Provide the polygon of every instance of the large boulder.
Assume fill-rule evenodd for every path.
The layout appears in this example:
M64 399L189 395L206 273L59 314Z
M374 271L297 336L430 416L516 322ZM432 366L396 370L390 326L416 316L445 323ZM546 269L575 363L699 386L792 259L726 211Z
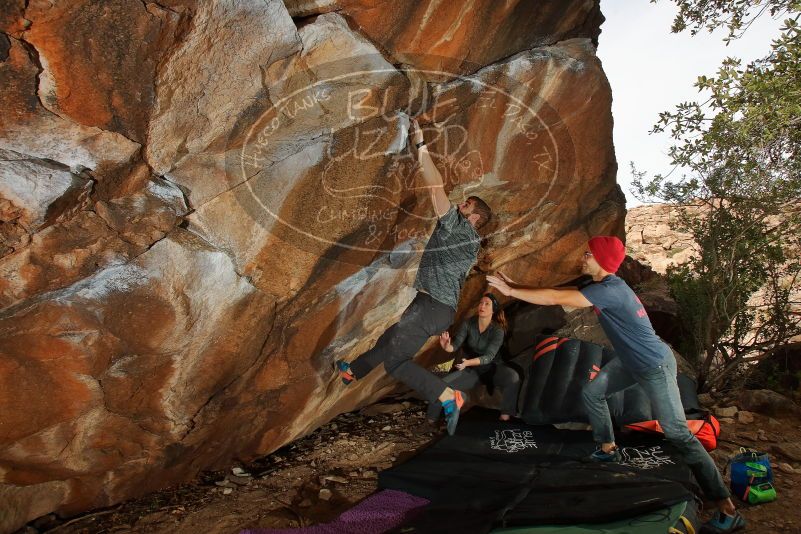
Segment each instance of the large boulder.
M324 424L334 416L374 401L397 387L381 370L345 390L330 369L333 358L350 359L369 348L412 299L416 259L434 223L428 192L421 188L406 134L409 115L421 114L430 149L454 203L475 193L496 210L477 267L468 278L458 314L462 317L486 288L483 273L500 268L523 283L556 285L575 277L586 238L597 233L623 234L624 199L615 181L610 89L594 50L601 19L597 1L475 3L474 9L433 1L326 0L249 2L244 0L64 2L12 2L0 20L0 103L4 111L0 127L0 492L0 531L9 531L48 511L66 515L114 503L193 478L198 472L266 454ZM438 353L427 349L420 362L435 362Z
M4 54L5 58L0 64L0 83L4 87L0 97L0 107L4 110L3 119L0 123L0 149L55 162L77 172L87 168L93 169L114 168L130 161L140 148L139 144L119 134L91 126L86 126L61 117L45 108L37 93L37 88L41 71L38 63L43 59L36 56L35 50L26 42L4 35L3 37L9 44Z
M216 417L217 425L234 424L237 432L215 434L213 425L203 424L208 403L234 385L238 378L269 355L260 351L274 322L264 311L273 308L273 302L236 273L230 258L187 231L179 229L130 262L103 269L69 287L36 297L10 308L0 315L1 393L3 419L0 431L4 484L0 486L0 500L11 503L17 521L42 512L40 501L51 502L53 484L58 481L62 513L74 512L180 481L194 471L192 457L205 454L204 463L212 463L227 446L218 444L221 435L234 442L247 436L234 422ZM245 417L245 410L238 406L237 413Z
M411 2L384 2L380 0L338 0L340 11L397 63L412 65L430 79L447 79L454 75L474 72L484 66L521 51L549 45L577 37L592 39L597 46L601 17L598 3L591 0L571 0L560 2L542 2L534 4L525 0L512 0L500 6L493 0L476 0L467 5L456 2L441 2L434 0ZM309 0L287 0L288 6L294 7L298 14L310 15Z
M53 2L46 0L31 0L24 15L31 25L24 37L38 56L42 68L38 89L39 101L51 112L79 124L118 133L138 143L144 143L149 118L155 99L155 79L157 67L169 50L180 20L179 14L158 4L125 0Z
M737 403L740 409L758 413L770 416L801 416L801 408L790 399L774 391L765 389L759 390L743 390L738 398Z

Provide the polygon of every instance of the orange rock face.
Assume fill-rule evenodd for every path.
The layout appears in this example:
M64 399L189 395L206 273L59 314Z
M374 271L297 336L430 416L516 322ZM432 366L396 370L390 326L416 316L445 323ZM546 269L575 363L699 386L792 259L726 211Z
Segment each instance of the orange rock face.
M425 70L467 73L521 51L566 40L572 37L597 38L600 22L598 5L592 0L574 0L566 2L544 2L534 6L525 0L517 0L500 4L492 0L477 0L465 3L429 0L420 2L362 2L344 8L344 12L378 45L400 61Z
M293 17L308 17L335 10L346 17L396 63L405 63L421 70L431 70L425 76L450 78L455 74L472 73L482 67L521 51L577 37L597 40L602 19L598 4L591 0L570 0L566 2L541 2L534 4L525 0L515 0L499 3L494 0L471 0L467 2L443 2L436 0L424 0L416 2L394 2L383 0L286 0L285 4Z
M369 348L410 302L418 256L435 222L407 137L409 115L420 115L427 141L453 203L478 194L495 209L479 260L464 289L460 312L470 309L485 286L483 272L498 269L527 284L552 284L574 278L585 240L594 233L622 233L624 199L615 182L610 90L593 46L601 20L597 2L472 2L462 9L458 2L343 0L246 2L242 0L66 2L19 2L0 22L0 106L0 248L0 504L0 531L10 531L47 512L69 514L114 503L195 477L199 471L266 454L344 412L378 399L396 386L381 370L345 390L330 370L333 358L351 359ZM432 362L442 355L428 349L420 361Z
M31 24L24 39L36 48L43 67L39 88L39 98L50 111L77 123L119 133L139 143L143 142L150 113L154 103L154 80L157 65L169 49L180 17L176 12L159 7L156 3L132 2L128 0L111 0L98 3L87 0L54 4L47 0L32 0L24 14Z

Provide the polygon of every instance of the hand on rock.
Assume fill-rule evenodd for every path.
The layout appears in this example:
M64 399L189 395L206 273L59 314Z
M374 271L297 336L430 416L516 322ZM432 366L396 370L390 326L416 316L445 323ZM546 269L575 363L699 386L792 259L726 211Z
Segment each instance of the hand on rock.
M496 289L505 296L510 296L512 289L507 282L507 281L498 276L489 275L486 279L488 283L492 288ZM503 276L502 274L499 276Z
M421 128L420 128L419 124L415 118L410 118L410 129L409 131L413 144L417 144L424 141L423 133Z
M509 286L517 285L517 282L516 282L509 277L503 273L499 271L497 274L499 278L500 278L506 282Z

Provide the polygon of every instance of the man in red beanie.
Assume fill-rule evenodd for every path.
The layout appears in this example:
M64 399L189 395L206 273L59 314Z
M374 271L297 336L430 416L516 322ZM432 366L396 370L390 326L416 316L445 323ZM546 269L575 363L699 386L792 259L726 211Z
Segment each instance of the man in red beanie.
M704 525L706 532L732 532L745 527L745 521L735 509L723 480L712 459L687 426L676 378L677 366L672 350L656 335L644 307L629 286L615 274L625 257L625 247L618 237L601 236L590 239L582 260L582 273L591 276L593 282L581 288L532 289L520 286L501 273L487 277L489 284L505 295L539 305L560 305L574 307L593 307L603 329L615 350L617 357L608 362L582 390L583 400L598 448L589 458L595 462L620 462L621 456L616 445L607 399L614 394L638 383L647 395L665 436L679 451L708 498L716 502L719 511Z

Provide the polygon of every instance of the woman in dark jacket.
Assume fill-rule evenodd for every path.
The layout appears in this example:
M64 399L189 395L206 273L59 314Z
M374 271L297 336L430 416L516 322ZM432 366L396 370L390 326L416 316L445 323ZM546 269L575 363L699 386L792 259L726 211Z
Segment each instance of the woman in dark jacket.
M449 386L465 392L481 383L489 387L498 387L502 393L501 421L508 421L511 415L515 415L520 382L519 374L512 368L503 363L497 355L504 339L506 324L505 315L494 295L488 293L483 296L478 305L477 314L461 323L453 339L447 331L440 335L440 346L449 353L462 349L462 356L454 359L456 371L449 374L444 379ZM431 403L428 416L431 421L438 420L440 407L437 403Z

